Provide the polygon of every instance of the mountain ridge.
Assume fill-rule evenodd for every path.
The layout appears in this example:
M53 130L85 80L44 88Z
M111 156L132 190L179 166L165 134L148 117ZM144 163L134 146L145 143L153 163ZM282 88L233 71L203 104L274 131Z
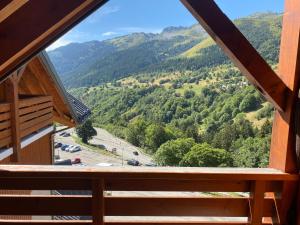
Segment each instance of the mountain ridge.
M214 59L216 62L212 64L228 62L227 59L211 39L198 24L187 27L168 27L164 29L159 34L145 33L135 33L102 41L93 41L82 43L73 43L48 52L48 53L63 81L67 88L86 86L94 86L136 74L147 72L156 71L161 72L167 70L180 70L183 65L184 70L193 67L202 67L206 64L209 66ZM267 61L278 59L274 56L278 51L277 47L275 51L271 49L272 45L278 46L280 34L281 14L271 13L257 13L247 17L234 20L234 22L246 36L257 50L262 54Z

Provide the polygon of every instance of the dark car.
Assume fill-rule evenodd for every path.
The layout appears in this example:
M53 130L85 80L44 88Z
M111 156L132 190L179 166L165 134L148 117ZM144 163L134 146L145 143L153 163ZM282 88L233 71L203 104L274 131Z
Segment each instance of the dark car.
M54 146L56 148L60 148L62 145L62 143L58 142L59 143L55 143Z
M69 147L70 146L66 144L62 144L61 149L63 151L67 150L65 149Z
M65 137L69 137L70 135L70 133L66 132L61 136Z
M133 151L133 153L136 157L137 156L139 155L138 151Z
M66 132L63 132L59 134L59 136L63 136Z
M128 160L127 163L129 165L135 166L139 166L140 165L139 161L138 161L134 159L130 159L132 160Z

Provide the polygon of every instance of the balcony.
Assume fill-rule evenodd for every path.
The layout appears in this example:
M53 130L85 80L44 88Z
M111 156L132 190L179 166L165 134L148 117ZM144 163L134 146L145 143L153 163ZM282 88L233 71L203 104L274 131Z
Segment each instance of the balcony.
M35 97L20 99L19 104L19 118L20 134L20 138L24 138L29 135L38 131L42 128L46 127L53 122L53 104L51 96L42 96L40 97ZM11 104L7 103L2 103L0 106L0 148L12 146L11 115Z
M280 224L282 209L281 205L282 201L281 196L284 185L297 183L299 175L293 175L281 172L274 169L207 168L112 168L61 167L55 166L14 166L2 165L0 169L0 189L7 191L8 190L88 190L85 195L0 195L0 215L43 216L90 216L91 220L63 220L59 221L49 220L0 220L0 224L16 224L20 225L31 224L75 224L86 225L90 224L97 225L103 224L118 225L141 224L145 225L156 224L246 224Z

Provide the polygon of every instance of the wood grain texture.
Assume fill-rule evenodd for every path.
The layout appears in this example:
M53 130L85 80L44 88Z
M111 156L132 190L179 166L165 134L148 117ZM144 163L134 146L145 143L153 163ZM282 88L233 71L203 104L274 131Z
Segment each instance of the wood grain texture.
M5 53L0 55L0 80L2 80L18 68L29 59L66 32L83 19L106 2L105 0L69 0L65 1L57 0L42 0L44 1L32 0L34 1L29 1L23 6L8 17L0 24L0 32L4 38L0 38L0 51ZM31 32L28 32L28 27L32 27Z
M5 83L6 93L6 98L7 100L10 104L10 111L11 135L13 151L13 155L11 156L11 160L14 162L18 162L22 159L20 158L21 144L20 123L19 104L19 100L18 79L18 74L19 73L15 72L7 79Z

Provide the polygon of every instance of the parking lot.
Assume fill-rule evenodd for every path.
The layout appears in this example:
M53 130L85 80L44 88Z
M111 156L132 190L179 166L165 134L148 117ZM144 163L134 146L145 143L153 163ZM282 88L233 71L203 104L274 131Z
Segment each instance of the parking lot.
M119 166L127 166L127 160L133 159L139 161L143 165L148 164L152 162L152 158L144 153L139 149L124 140L118 138L114 136L105 130L96 127L97 135L89 142L95 145L103 145L108 151L102 150L98 151L88 147L77 144L72 136L76 135L73 129L70 129L65 132L70 133L70 136L66 137L60 136L59 133L55 135L55 142L59 142L65 144L77 146L75 145L79 145L81 147L81 151L75 152L74 153L63 151L59 148L55 148L55 155L57 155L62 159L69 159L73 160L76 158L80 158L83 165L94 166L98 164L106 165ZM115 154L111 153L112 149L116 150ZM134 152L138 154L136 156Z

